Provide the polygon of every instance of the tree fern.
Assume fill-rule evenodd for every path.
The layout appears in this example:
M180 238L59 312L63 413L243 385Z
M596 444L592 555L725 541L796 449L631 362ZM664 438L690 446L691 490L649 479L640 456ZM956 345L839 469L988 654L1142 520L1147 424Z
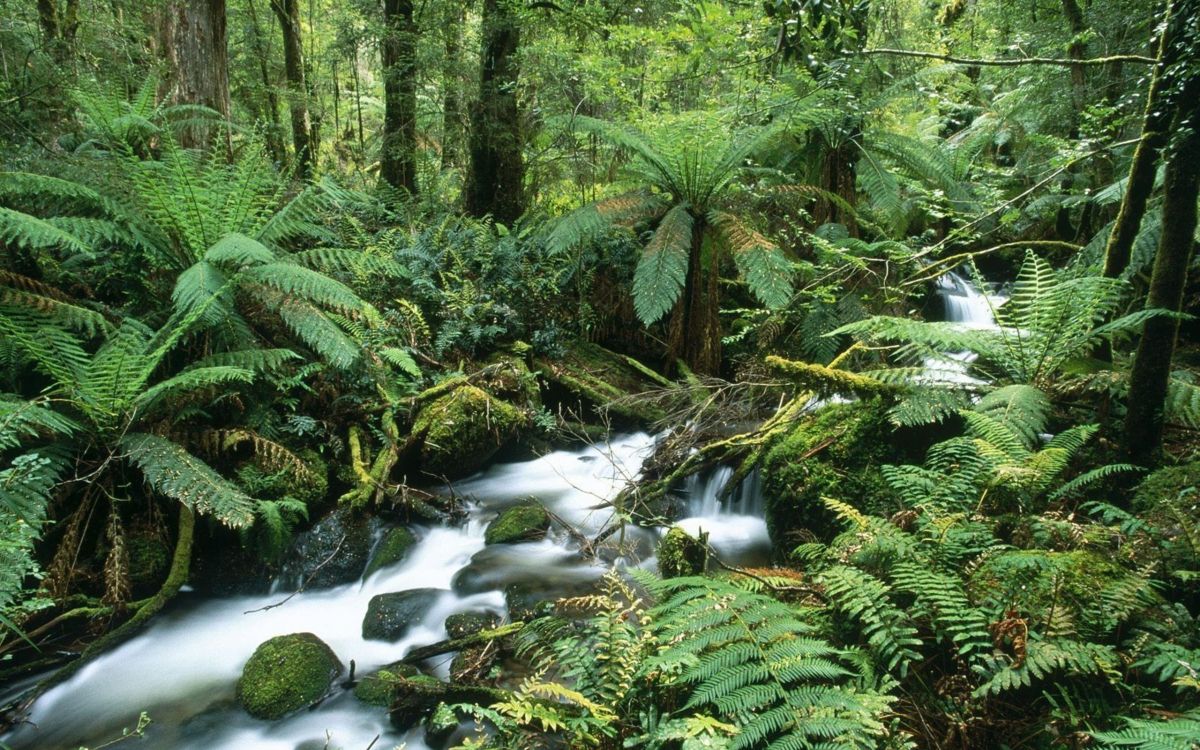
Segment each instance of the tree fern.
M888 600L889 587L884 582L857 568L846 566L835 566L822 572L818 579L836 610L857 622L870 647L886 670L898 672L902 676L906 674L909 664L920 656L916 649L922 642L917 636L917 631L911 624L908 617Z
M131 433L120 439L120 446L128 452L129 458L142 472L153 489L194 509L199 513L212 515L223 523L236 528L252 524L255 516L255 502L230 482L219 475L203 462L166 438L146 433Z
M1092 737L1104 748L1135 748L1139 750L1200 750L1200 711L1194 710L1182 715L1154 720L1125 718L1126 728L1111 732L1093 732Z
M639 260L635 272L633 290L635 308L640 319L646 324L654 323L668 313L683 292L689 263L688 255L692 240L693 220L687 205L681 204L669 210L662 220Z

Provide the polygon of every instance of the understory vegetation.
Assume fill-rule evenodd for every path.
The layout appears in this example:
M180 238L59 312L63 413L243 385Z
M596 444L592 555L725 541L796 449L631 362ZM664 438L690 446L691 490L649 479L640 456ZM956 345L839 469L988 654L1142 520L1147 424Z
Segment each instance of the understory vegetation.
M553 533L604 572L594 586L520 603L506 590L508 619L466 626L428 654L457 653L447 682L414 659L344 683L404 731L420 724L430 747L697 750L1124 748L1200 750L1200 47L1198 0L764 0L334 2L330 0L0 0L0 675L6 689L0 731L18 725L36 696L144 630L187 588L205 597L267 589L272 578L303 590L358 580L372 545L399 560L428 528L463 524L470 503L453 484L488 466L641 429L659 436L640 473L598 504L614 518L593 535L524 498L488 529L488 545L535 543ZM688 485L720 473L726 502L745 484L761 488L770 559L743 563L679 526ZM254 715L274 718L321 701L343 666L322 641L298 643L321 657L301 688L265 668L287 708L255 695ZM655 551L635 548L635 527L654 530Z

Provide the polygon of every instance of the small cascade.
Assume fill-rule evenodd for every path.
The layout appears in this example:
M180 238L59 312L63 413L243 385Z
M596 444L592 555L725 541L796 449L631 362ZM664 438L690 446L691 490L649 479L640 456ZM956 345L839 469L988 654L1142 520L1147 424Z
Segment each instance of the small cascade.
M951 272L940 277L937 281L937 292L944 301L945 321L960 324L969 327L987 328L995 325L993 310L1004 298L983 293L970 281L958 274Z
M769 557L770 541L767 532L760 475L757 468L732 489L724 499L722 495L734 474L733 467L719 466L706 474L689 477L684 486L684 493L687 500L687 516L674 524L693 534L707 533L709 543L724 560L734 559L754 563L765 563Z
M981 292L977 286L959 274L950 272L937 279L937 292L944 302L945 321L967 328L985 329L996 327L993 310L1005 300L1002 296L992 293ZM969 365L977 356L972 352L950 352L941 356L927 358L924 363L927 373L925 378L928 382L955 385L978 385L984 382L967 374Z

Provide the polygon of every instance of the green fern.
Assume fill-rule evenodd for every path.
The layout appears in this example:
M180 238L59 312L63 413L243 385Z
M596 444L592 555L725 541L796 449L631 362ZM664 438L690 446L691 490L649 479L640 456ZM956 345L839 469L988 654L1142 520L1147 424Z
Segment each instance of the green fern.
M847 616L858 623L870 647L886 670L905 675L911 662L920 657L917 649L922 643L906 614L889 602L889 585L860 569L847 566L835 566L822 572L818 579L837 612Z
M1158 720L1134 719L1125 719L1126 727L1122 730L1111 732L1095 732L1091 735L1102 747L1113 748L1135 748L1139 750L1200 750L1200 711L1194 710L1182 715Z

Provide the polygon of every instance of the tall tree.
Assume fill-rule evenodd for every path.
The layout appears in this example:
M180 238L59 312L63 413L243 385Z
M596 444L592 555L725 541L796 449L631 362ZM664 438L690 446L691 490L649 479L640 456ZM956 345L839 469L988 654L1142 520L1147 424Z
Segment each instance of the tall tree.
M385 108L380 173L381 180L389 186L415 194L418 188L416 174L416 70L415 59L417 31L412 0L383 0L385 29L382 41L382 60L384 71Z
M1185 284L1194 248L1197 223L1197 202L1200 195L1200 61L1200 30L1195 23L1200 0L1185 0L1178 9L1192 19L1180 43L1181 55L1177 63L1180 73L1170 95L1178 98L1179 103L1172 127L1173 136L1165 151L1167 162L1164 181L1163 226L1146 303L1147 308L1179 312L1182 307ZM1150 319L1145 323L1135 356L1131 376L1125 432L1127 450L1134 459L1144 461L1151 459L1161 446L1164 423L1164 408L1179 328L1179 318L1162 316Z
M520 29L515 0L484 0L481 31L482 41L479 97L474 108L470 138L470 167L465 194L466 211L476 216L491 215L499 222L512 223L525 212L523 146L524 142L517 88L520 70L517 55L520 43Z
M79 25L79 0L67 0L60 7L59 0L37 0L39 24L42 30L44 45L58 63L63 64L69 59Z
M280 120L278 95L274 79L270 70L271 50L262 29L255 0L248 0L246 8L249 12L251 41L256 59L265 97L266 131L266 143L272 157L280 166L286 161L286 150L283 143L283 128Z
M228 69L226 0L172 0L163 13L160 37L162 54L168 64L167 99L173 103L202 105L214 110L227 119L231 111ZM201 124L193 124L180 133L180 143L185 147L202 147L208 144L214 128ZM226 146L229 151L229 132L226 127Z
M1123 200L1106 245L1104 275L1113 278L1120 276L1129 264L1135 239L1139 232L1149 199L1153 191L1157 164L1162 148L1166 144L1175 109L1175 98L1166 95L1173 86L1171 78L1178 71L1181 31L1188 22L1186 6L1190 4L1187 0L1170 0L1167 6L1157 59L1147 94L1141 136L1133 155Z
M458 162L460 158L463 133L463 120L461 82L459 74L459 58L461 54L461 38L465 12L465 4L446 3L443 20L444 52L442 71L443 83L443 96L441 162L443 169L453 168Z
M308 95L305 73L299 0L271 0L272 7L279 21L282 32L286 82L291 121L296 174L305 180L312 176L313 146L311 139L311 125L308 107Z

